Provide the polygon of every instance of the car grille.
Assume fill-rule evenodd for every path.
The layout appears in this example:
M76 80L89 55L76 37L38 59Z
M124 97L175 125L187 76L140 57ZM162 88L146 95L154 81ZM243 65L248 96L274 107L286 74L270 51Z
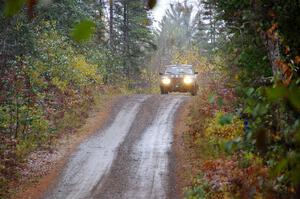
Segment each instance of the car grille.
M178 86L182 86L183 84L183 78L172 78L171 80L172 84L174 87Z

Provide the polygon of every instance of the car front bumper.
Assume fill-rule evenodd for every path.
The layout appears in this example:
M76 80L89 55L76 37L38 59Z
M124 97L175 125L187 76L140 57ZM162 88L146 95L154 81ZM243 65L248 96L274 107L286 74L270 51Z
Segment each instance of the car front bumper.
M191 84L184 84L183 82L179 82L177 83L172 82L168 85L166 85L161 83L160 85L160 89L165 91L168 92L188 92L192 91L197 88L196 83L194 82Z

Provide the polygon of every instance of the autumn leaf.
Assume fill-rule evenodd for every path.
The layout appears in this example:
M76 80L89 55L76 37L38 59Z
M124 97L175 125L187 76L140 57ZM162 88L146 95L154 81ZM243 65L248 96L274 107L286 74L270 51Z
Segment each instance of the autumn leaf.
M278 28L278 24L277 23L273 23L271 27L267 30L267 36L273 40L275 40L277 37L275 33L275 32Z
M281 71L283 75L283 77L282 81L286 86L290 84L291 81L293 76L293 72L289 64L280 60L277 60L276 63L278 67Z
M295 57L295 62L296 64L300 64L300 56L299 55Z

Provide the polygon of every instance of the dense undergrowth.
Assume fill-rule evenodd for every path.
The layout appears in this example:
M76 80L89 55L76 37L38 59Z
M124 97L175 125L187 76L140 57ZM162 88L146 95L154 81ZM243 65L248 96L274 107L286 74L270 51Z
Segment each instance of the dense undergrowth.
M191 186L186 188L185 193L185 198L189 199L208 198L272 198L270 194L272 193L271 185L269 181L268 168L263 164L263 160L260 157L253 153L245 151L233 152L231 148L232 143L229 141L242 139L243 135L244 121L240 118L230 114L234 109L231 103L234 98L232 91L226 90L226 92L222 89L217 97L221 96L225 99L222 103L208 99L216 93L212 93L210 89L203 89L197 98L192 101L188 123L189 129L185 134L185 141L193 150L197 156L197 160L199 167L198 175L192 180Z
M233 76L223 71L219 77L203 82L199 94L191 103L189 117L186 122L189 128L185 135L185 141L197 156L199 169L198 174L192 181L191 186L186 188L185 195L186 199L211 198L297 198L298 175L297 136L297 130L299 126L292 100L288 93L293 91L294 87L287 88L262 86L257 88L246 88L243 92L240 87L231 87L237 84L236 79L229 79ZM224 68L215 68L216 73ZM284 101L289 102L287 106ZM283 100L278 102L278 98Z

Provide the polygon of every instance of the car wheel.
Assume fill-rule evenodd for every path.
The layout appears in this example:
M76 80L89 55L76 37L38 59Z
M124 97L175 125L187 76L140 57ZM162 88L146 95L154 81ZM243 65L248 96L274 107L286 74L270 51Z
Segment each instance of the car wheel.
M168 94L168 92L162 89L161 90L161 94Z
M197 89L193 89L191 92L192 97L193 96L196 96L197 94Z

